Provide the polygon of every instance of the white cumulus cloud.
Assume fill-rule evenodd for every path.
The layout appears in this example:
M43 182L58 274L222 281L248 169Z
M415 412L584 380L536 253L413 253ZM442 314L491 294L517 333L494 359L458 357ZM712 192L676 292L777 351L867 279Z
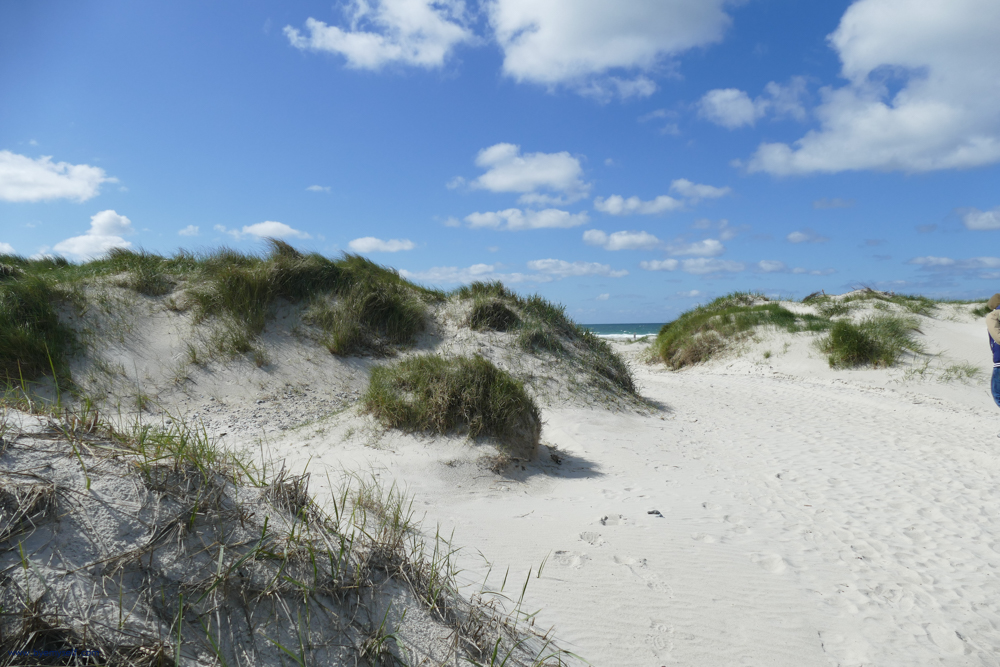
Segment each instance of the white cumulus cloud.
M193 225L187 225L186 227L178 231L178 234L182 236L198 236L200 232L199 226Z
M49 155L34 159L4 150L0 154L0 200L15 202L32 202L55 199L71 199L81 202L85 201L99 194L100 184L107 182L117 182L116 178L108 177L103 169L85 164L75 165L65 162L54 163Z
M640 268L650 271L673 271L679 269L687 273L698 275L703 275L727 272L739 272L745 270L745 265L740 262L703 257L683 260L669 259L663 260L645 261L640 263Z
M555 259L530 260L527 265L532 270L562 278L568 277L589 276L621 277L629 274L627 270L613 270L609 265L592 262L571 262Z
M496 192L522 193L521 204L553 204L574 201L586 195L590 186L582 181L582 168L578 159L566 152L550 153L540 152L521 154L520 146L508 143L499 143L479 151L474 163L487 171L470 183L471 187ZM545 190L558 196L540 195L537 190ZM454 179L448 186L460 185L462 181Z
M671 255L680 256L687 256L710 257L717 256L725 252L725 248L721 242L715 239L705 239L700 241L684 244L670 246L668 250Z
M785 272L789 269L784 262L776 260L762 260L758 262L758 269L762 272L766 273Z
M962 215L962 220L965 227L971 230L991 230L1000 229L1000 206L988 211L983 211L974 208L965 210Z
M407 239L396 239L384 240L373 237L362 237L349 242L348 247L352 250L359 253L382 252L394 252L411 250L415 247L414 243Z
M304 32L287 25L284 32L291 45L301 50L319 51L341 54L350 68L377 70L388 64L395 63L426 68L441 67L455 47L474 38L473 34L464 25L464 3L460 0L351 0L346 7L350 19L347 28L331 25L311 17L306 20Z
M806 243L823 243L829 241L829 238L820 235L812 229L806 228L805 229L791 232L787 235L786 240L793 244Z
M670 57L692 48L719 42L732 19L723 11L726 0L618 0L611 2L603 0L491 0L487 4L490 24L504 55L503 72L516 80L551 86L564 83L584 93L605 97L617 94L623 97L650 95L656 85L642 73L654 70Z
M683 202L667 195L661 195L652 200L644 201L635 196L627 198L617 195L612 195L606 198L597 197L594 201L594 209L612 215L624 215L641 214L648 215L677 210L683 208Z
M311 239L311 235L303 231L295 229L285 223L273 221L266 221L252 225L243 226L241 230L229 229L222 225L214 225L213 230L228 234L238 240L246 236L250 236L258 238L269 238L284 239L288 238Z
M699 116L709 121L730 129L753 125L770 112L775 117L790 116L799 120L805 120L806 112L801 100L806 92L806 80L802 77L793 77L788 85L782 85L772 81L765 85L765 93L752 100L745 91L733 88L711 90L703 96L697 105Z
M611 294L607 293L603 293L594 298L599 301L605 301L609 300Z
M0 242L0 254L9 255L16 255L15 250L13 246L9 244L4 242Z
M747 169L781 175L854 170L892 170L918 172L992 164L1000 160L1000 75L995 64L1000 61L1000 40L996 37L1000 20L1000 3L992 0L857 0L845 12L836 31L827 38L841 59L841 75L850 83L840 88L827 87L821 90L821 102L814 112L821 125L792 144L761 143Z
M325 192L327 193L331 191L331 186L311 185L306 188L307 191L314 192Z
M653 260L640 262L640 268L650 271L673 271L677 269L680 264L679 260L673 259L668 259L664 260Z
M116 247L128 248L133 244L122 237L135 233L131 221L126 217L113 210L104 210L91 217L90 229L84 234L66 239L55 244L53 250L61 254L84 260L100 256L109 250Z
M670 191L683 197L687 198L693 203L703 199L710 199L722 197L728 195L732 191L730 187L719 187L702 184L698 184L686 179L675 179L670 186Z
M574 214L558 209L545 209L540 211L512 208L494 212L475 212L466 216L465 220L470 228L490 228L499 230L510 231L545 228L569 228L578 226L590 221L586 211Z
M646 250L655 249L661 245L661 241L655 236L644 231L621 231L608 234L600 230L592 229L584 232L583 241L590 245L599 246L611 251L641 249Z

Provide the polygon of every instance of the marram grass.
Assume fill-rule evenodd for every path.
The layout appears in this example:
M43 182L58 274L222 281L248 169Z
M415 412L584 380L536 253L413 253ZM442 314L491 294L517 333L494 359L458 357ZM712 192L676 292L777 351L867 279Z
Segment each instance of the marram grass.
M437 355L420 355L372 369L368 390L362 398L363 408L387 427L413 431L444 433L464 429L470 437L489 436L497 439L508 454L521 459L533 459L536 452L541 428L540 411L519 381L481 356L447 358Z

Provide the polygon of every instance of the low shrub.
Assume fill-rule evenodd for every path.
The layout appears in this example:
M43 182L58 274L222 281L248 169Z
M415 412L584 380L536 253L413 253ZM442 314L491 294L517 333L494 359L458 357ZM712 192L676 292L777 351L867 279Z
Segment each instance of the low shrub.
M871 315L857 323L846 320L837 321L832 325L829 335L821 342L821 349L828 354L830 366L836 368L848 368L861 366L886 367L894 365L905 351L919 353L924 349L912 334L920 332L916 320L912 318L886 314Z
M362 399L364 409L387 427L407 430L442 433L465 428L471 438L481 435L496 437L511 456L526 459L535 458L541 427L540 415L537 407L520 382L482 356L446 358L436 355L423 355L409 358L390 365L377 367L372 370L368 389Z

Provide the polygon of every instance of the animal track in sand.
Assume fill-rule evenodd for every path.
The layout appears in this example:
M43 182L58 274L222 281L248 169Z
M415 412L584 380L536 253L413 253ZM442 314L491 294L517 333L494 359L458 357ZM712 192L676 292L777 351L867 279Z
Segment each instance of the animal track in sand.
M607 543L599 533L588 531L584 532L580 533L579 538L593 546L599 547Z
M606 526L627 525L631 522L629 519L623 515L619 514L607 514L600 517L597 521L602 525Z
M772 553L754 553L750 555L750 560L766 571L775 574L779 574L785 571L786 567L786 563L780 555Z
M648 588L659 593L663 593L669 596L673 595L672 588L658 576L648 570L648 563L646 559L637 559L629 556L615 555L613 559L615 563L627 567L634 575L645 583Z
M558 550L554 554L554 561L557 565L574 569L579 569L583 567L590 558L587 554L575 551Z

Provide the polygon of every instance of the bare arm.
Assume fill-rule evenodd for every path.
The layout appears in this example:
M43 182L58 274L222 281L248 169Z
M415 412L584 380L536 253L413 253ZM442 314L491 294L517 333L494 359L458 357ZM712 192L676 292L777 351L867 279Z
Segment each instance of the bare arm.
M993 340L999 344L1000 344L1000 310L993 310L985 317L988 331Z

